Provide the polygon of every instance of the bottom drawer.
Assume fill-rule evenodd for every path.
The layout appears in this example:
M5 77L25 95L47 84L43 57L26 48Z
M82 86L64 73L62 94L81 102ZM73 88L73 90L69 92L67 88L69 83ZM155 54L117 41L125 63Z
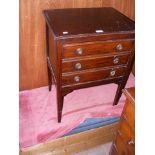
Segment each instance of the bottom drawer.
M124 76L127 69L126 67L114 67L116 68L111 68L91 70L83 71L68 73L63 73L62 78L62 85L69 85L78 84L86 82L92 82L90 81L94 82L92 81L102 80L114 78Z

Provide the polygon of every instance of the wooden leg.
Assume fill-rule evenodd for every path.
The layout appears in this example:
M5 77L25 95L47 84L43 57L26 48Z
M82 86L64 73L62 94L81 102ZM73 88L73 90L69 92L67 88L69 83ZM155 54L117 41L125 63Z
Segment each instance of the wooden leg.
M126 84L127 80L123 81L118 84L118 86L115 97L113 104L113 105L117 105L120 98L122 94L122 89L124 89Z
M118 85L117 91L115 97L113 104L113 105L117 105L120 98L122 94L122 89L124 89L130 74L130 72L131 72L134 61L134 55L131 57L133 57L131 63L130 61L130 66L128 76L127 74L123 81L121 81Z
M61 121L62 115L62 111L63 107L64 95L63 97L61 93L57 91L57 107L58 119L58 123L62 122Z
M48 79L49 91L51 91L52 81L52 75L49 67L47 65L48 73Z
M51 71L49 67L49 61L48 63L49 59L49 36L48 27L46 23L46 37L45 35L46 39L46 49L47 63L48 77L49 91L51 91L52 80L52 76Z

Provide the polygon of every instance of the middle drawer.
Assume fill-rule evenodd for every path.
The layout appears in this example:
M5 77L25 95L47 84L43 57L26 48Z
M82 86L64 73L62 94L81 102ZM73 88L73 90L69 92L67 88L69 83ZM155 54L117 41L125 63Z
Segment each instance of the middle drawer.
M71 72L80 70L84 70L93 68L106 67L118 65L127 65L129 57L130 57L130 54L123 54L121 55L116 55L104 56L100 57L98 56L88 57L84 57L77 59L78 58L74 59L63 59L62 62L62 70L63 74L65 72Z

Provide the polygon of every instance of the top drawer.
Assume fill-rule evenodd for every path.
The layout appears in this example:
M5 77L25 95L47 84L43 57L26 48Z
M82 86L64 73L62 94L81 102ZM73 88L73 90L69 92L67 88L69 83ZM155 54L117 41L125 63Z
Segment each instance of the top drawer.
M121 41L115 40L117 41L101 41L80 43L70 44L65 44L63 47L63 58L77 57L82 56L90 55L101 54L113 53L115 54L119 52L125 51L129 51L133 49L134 41L135 40L125 40Z

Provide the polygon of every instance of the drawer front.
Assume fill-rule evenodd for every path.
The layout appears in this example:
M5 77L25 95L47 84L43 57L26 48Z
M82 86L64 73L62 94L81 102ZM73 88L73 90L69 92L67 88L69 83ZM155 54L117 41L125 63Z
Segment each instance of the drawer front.
M127 121L131 128L132 127L134 131L135 128L135 117L134 113L135 115L134 109L135 111L134 106L134 104L129 101L128 100L124 108L122 116L124 120L125 119Z
M131 127L130 127L126 121L127 120L121 119L120 125L118 130L118 134L121 136L123 140L126 145L130 145L134 146L135 138L134 132Z
M88 69L94 68L105 67L119 65L127 65L128 61L130 55L128 54L124 54L126 55L114 55L106 56L98 57L100 56L92 57L87 57L79 59L68 60L64 60L62 64L62 72L69 72Z
M128 40L120 41L116 40L118 41L109 41L91 42L71 44L67 44L63 45L63 52L62 57L65 58L77 57L81 56L92 55L100 54L115 53L113 54L119 53L123 51L129 51L133 49L134 44L134 40Z
M121 127L118 131L118 135L121 137L122 141L125 145L125 146L129 153L130 152L132 154L134 154L135 150L135 137L134 133L130 128L126 122L124 121L121 125Z
M116 149L118 153L118 155L129 155L128 152L127 148L123 141L122 142L122 138L118 135L117 135L114 145L114 146Z
M101 70L101 69L88 70L84 71L74 72L68 74L66 73L62 74L62 85L67 85L78 84L86 82L90 82L98 80L102 80L107 79L119 77L124 75L127 69L126 67L116 67L118 68L114 67L116 68L109 68L105 69L105 68Z

